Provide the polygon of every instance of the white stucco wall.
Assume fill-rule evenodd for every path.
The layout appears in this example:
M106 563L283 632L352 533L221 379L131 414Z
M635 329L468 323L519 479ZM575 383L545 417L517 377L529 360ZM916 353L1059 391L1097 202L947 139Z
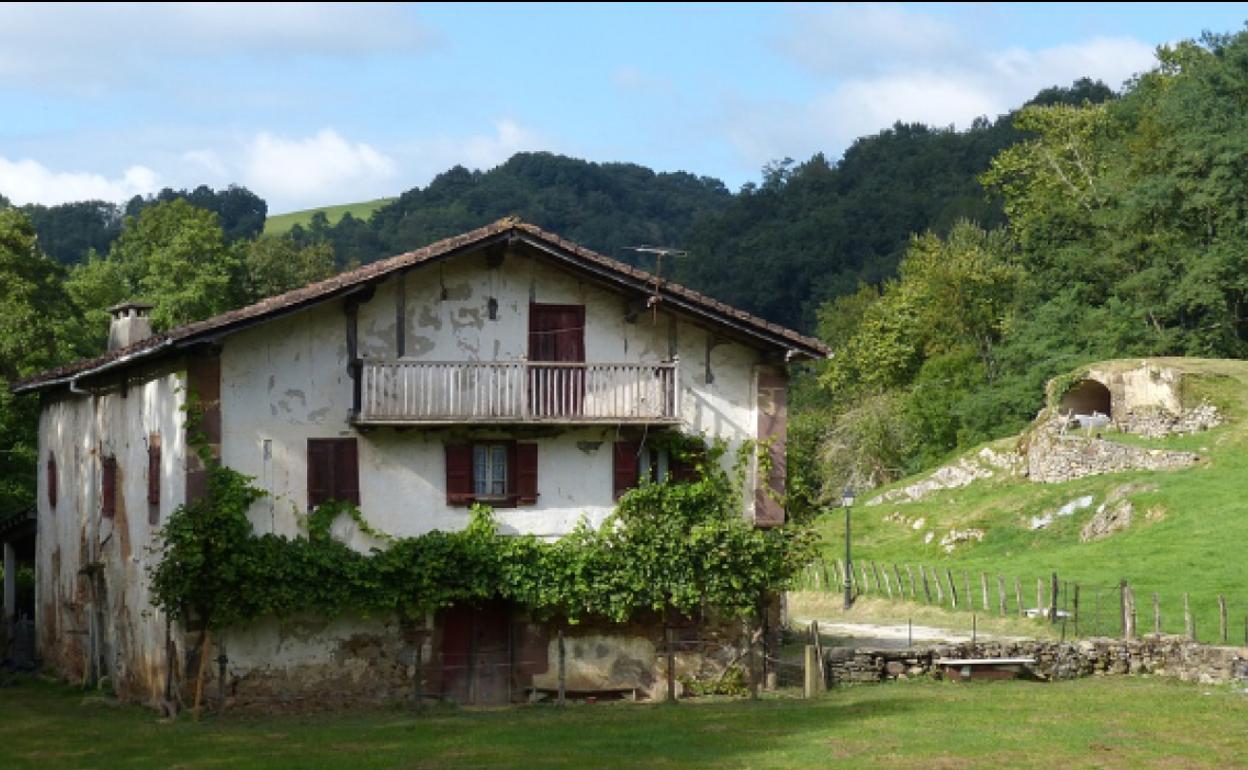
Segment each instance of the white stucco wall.
M519 428L380 428L359 432L348 423L353 387L347 372L346 318L341 301L333 301L226 338L221 357L222 460L228 465L253 477L270 495L251 511L257 531L294 535L306 506L306 443L309 438L358 437L362 512L373 527L398 537L461 527L468 522L468 509L445 504L445 442L454 439L516 438L538 443L540 497L536 505L499 510L496 515L504 531L556 536L567 533L583 515L598 524L612 509L612 443L620 436L617 426ZM362 357L394 359L398 310L403 304L407 359L431 361L518 361L527 354L528 303L577 304L586 306L586 359L590 362L660 362L678 352L683 430L727 440L732 451L755 435L755 369L759 353L735 342L717 341L709 354L714 382L706 383L706 351L711 332L688 321L646 311L630 324L624 297L535 258L508 253L500 267L488 268L484 255L475 252L386 281L359 310L359 347ZM342 520L336 534L361 549L375 545ZM487 317L491 297L497 304L497 318ZM406 302L398 302L401 284Z
M183 378L181 372L167 370L135 375L124 395L116 386L93 396L64 393L45 401L39 427L37 579L36 590L37 636L41 655L71 676L81 676L87 667L93 600L103 627L97 629L105 662L100 674L110 676L114 686L141 700L152 700L163 686L165 629L163 616L151 606L145 570L160 557L152 547L159 526L185 497L183 402ZM153 433L161 437L161 499L156 526L149 523L148 482L148 440ZM115 518L101 517L101 456L115 456L118 468ZM58 504L53 508L48 501L47 462L50 453L55 455L58 480ZM92 562L102 564L101 590L92 593L89 579L79 573Z

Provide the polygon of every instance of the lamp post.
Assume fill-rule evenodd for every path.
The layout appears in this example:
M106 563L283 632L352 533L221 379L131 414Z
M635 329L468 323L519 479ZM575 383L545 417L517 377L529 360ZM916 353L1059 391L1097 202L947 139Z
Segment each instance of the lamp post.
M843 489L842 500L842 505L845 511L845 547L846 551L845 560L844 601L844 609L849 610L853 604L852 581L853 569L851 553L851 510L854 500L854 492L851 486L847 486Z

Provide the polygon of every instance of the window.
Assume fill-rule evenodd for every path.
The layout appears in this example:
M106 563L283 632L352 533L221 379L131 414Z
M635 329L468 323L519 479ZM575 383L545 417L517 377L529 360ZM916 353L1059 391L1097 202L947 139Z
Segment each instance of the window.
M465 506L479 501L498 506L507 506L535 504L538 497L537 466L537 444L505 441L495 441L469 444L452 444L446 446L446 485L448 505Z
M161 440L159 434L153 434L149 437L148 450L148 488L147 497L149 505L159 508L160 500L161 478Z
M324 503L332 500L360 505L357 443L355 438L338 439L308 439L307 450L308 509L313 509Z
M58 493L58 482L56 461L54 455L49 454L46 465L46 473L47 495L49 506L54 509L57 505Z
M473 446L473 492L478 497L501 497L506 495L508 490L508 462L509 446L501 444L478 444Z
M116 509L116 493L117 463L115 458L111 456L104 456L102 460L101 499L101 517L109 519L114 518Z
M688 449L669 452L667 448L654 448L635 441L615 442L613 454L613 497L617 500L627 491L638 486L643 478L653 482L669 480L680 483L695 481L699 478L697 465L706 459L705 449Z

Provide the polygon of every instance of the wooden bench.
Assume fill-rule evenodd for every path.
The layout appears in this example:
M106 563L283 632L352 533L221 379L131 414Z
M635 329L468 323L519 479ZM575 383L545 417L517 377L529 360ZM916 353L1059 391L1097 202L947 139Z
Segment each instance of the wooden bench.
M604 696L612 696L633 701L637 701L637 688L619 687L621 688L607 688L591 690L579 690L565 689L565 696L566 700L584 700L588 698L598 698ZM559 689L544 687L527 687L526 691L531 702L546 699L552 700L557 699Z
M1017 678L1021 675L1029 673L1027 667L1036 664L1035 658L1018 657L1016 658L989 658L971 659L941 658L936 660L936 665L940 667L942 677L955 681L974 679L1000 680Z

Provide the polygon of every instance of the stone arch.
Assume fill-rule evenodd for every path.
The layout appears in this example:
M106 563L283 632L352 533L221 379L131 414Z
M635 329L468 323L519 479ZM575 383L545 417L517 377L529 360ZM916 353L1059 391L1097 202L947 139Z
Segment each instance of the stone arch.
M1095 413L1099 413L1112 418L1112 397L1109 388L1099 381L1091 379L1084 379L1075 384L1060 399L1060 409L1063 413L1079 415L1091 415Z

